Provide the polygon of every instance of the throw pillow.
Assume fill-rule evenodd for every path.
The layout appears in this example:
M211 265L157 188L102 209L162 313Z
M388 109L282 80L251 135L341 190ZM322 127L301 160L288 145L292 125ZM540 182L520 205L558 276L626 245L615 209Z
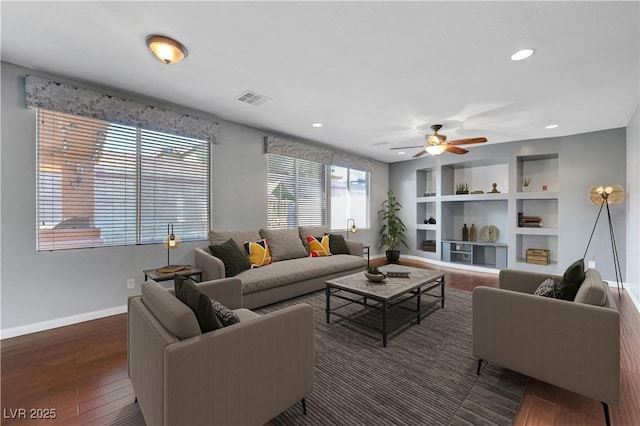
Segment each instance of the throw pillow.
M547 278L538 286L534 293L536 295L555 298L555 294L554 290L555 284L553 278Z
M349 255L350 251L345 239L344 236L337 234L329 234L329 244L330 252L335 255L340 254L345 254Z
M249 261L252 268L263 266L272 263L272 260L268 244L266 239L262 239L256 242L244 241L244 247L249 255Z
M332 256L329 245L330 241L328 234L322 237L315 237L307 234L306 238L308 242L310 254L310 257L317 257Z
M554 290L557 298L570 301L573 301L585 277L584 268L584 259L579 259L570 265L564 273L560 282L556 284Z
M224 327L232 325L240 322L238 315L230 309L226 307L216 300L210 299L211 306L217 317L221 322Z
M268 239L269 247L273 262L290 259L306 257L309 255L302 242L297 228L290 228L288 229L276 229L270 230L262 229L260 230L261 238Z
M175 278L175 295L180 300L194 312L202 333L206 333L223 327L222 323L214 311L209 297L198 289L195 283L191 279L178 275Z
M220 259L224 264L226 277L232 277L245 270L250 269L251 266L246 253L242 253L240 249L231 237L225 242L219 245L215 245L209 246L212 255Z

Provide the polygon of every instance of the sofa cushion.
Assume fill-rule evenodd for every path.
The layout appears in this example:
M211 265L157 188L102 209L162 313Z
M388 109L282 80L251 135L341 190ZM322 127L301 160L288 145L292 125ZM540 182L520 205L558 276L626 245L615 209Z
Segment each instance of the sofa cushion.
M307 235L306 238L308 243L310 256L313 257L332 256L329 245L330 240L328 235L317 237L311 235Z
M223 327L222 323L216 314L211 303L211 299L197 288L196 284L191 279L178 275L175 278L175 293L176 297L192 310L196 317L202 333L206 333Z
M575 297L574 302L599 306L603 306L607 299L607 283L603 281L598 271L594 269L588 269L585 273L585 278L578 291Z
M570 265L566 270L560 282L556 284L555 288L556 298L573 301L579 288L585 277L584 268L584 259L579 259Z
M554 292L555 285L555 281L551 278L547 278L540 284L534 292L534 295L536 295L555 298L555 290Z
M330 250L332 254L350 254L350 250L343 235L337 234L329 234L329 244Z
M268 243L266 239L262 239L258 241L244 241L244 247L249 256L249 261L251 268L263 266L272 263L272 260Z
M358 269L364 270L364 266L366 266L366 260L359 256L343 255L335 255L337 256L319 257L310 257L306 256L302 258L288 260L285 262L275 262L266 266L245 271L238 275L242 282L243 288L243 294L248 294L268 289L300 282L332 274Z
M153 281L148 281L143 283L141 287L142 301L149 310L160 323L165 328L179 339L184 340L201 334L200 327L193 311L157 282Z
M250 229L230 230L209 230L209 241L211 245L219 245L231 238L235 241L241 251L244 251L244 241L256 241L261 239L260 234L257 228L248 228Z
M233 239L229 238L226 242L218 245L214 245L208 246L212 255L220 259L224 264L226 277L231 277L235 276L242 271L250 268L251 266L247 254L240 250Z
M292 228L288 229L277 229L271 230L261 229L260 232L261 237L267 239L269 246L273 262L304 257L308 256L308 253L303 244L297 228Z

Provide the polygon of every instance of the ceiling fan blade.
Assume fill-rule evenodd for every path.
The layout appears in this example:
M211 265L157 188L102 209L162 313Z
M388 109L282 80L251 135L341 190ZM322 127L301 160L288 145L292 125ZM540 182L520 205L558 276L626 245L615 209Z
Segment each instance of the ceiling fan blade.
M416 158L420 157L428 152L424 149L422 150L413 156L412 158Z
M446 150L448 152L458 154L465 154L470 151L457 147L450 144L448 144Z
M481 138L476 138L460 139L448 142L449 144L454 145L473 144L478 143L482 143L487 142L487 139L483 137L479 137Z
M415 145L417 146L413 146L397 147L393 147L389 149L391 150L400 150L404 149L421 148L425 146L423 145Z

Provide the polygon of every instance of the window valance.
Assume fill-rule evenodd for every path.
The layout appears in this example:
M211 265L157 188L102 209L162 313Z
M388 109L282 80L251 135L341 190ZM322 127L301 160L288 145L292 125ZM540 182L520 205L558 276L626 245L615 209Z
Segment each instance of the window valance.
M185 114L159 107L153 106L75 86L33 76L27 76L25 84L25 100L26 106L73 114L165 133L207 141L215 144L219 123L191 115Z
M265 153L274 154L332 165L334 165L356 169L369 172L374 172L376 168L375 161L350 153L330 150L330 149L314 145L292 141L280 138L267 136L265 139Z

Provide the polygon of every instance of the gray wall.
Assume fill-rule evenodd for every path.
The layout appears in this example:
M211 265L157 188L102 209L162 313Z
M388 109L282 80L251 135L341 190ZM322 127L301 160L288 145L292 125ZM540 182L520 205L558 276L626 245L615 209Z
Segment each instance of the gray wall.
M640 218L640 108L637 108L628 125L627 130L627 178L626 182L627 200L627 238L626 255L628 260L626 274L626 286L635 299L636 306L640 312L640 261Z
M409 229L408 235L411 240L409 245L412 249L409 254L419 256L416 241L415 223L416 171L433 166L438 160L442 165L491 158L505 158L513 162L516 156L552 153L558 153L559 157L558 250L558 269L561 273L571 262L582 257L598 212L598 207L589 203L587 195L591 186L603 184L626 184L626 132L623 128L563 137L513 142L506 144L499 144L471 147L468 154L461 156L446 153L437 157L426 156L419 159L391 164L389 170L389 184L405 207L402 218ZM604 279L615 281L611 245L605 213L600 219L585 261L594 260ZM622 271L626 271L626 205L610 207ZM512 175L509 181L516 182Z
M55 323L74 322L69 317L84 318L119 311L126 303L128 296L139 293L139 286L143 278L142 270L162 266L167 253L162 245L151 245L71 250L52 252L36 252L36 175L35 170L36 128L35 111L24 107L24 76L28 74L57 78L2 62L1 67L1 105L2 109L1 148L1 214L0 218L1 252L0 280L1 284L1 329L11 335L24 330L43 328ZM220 120L219 144L213 147L212 166L212 228L266 227L266 158L263 153L263 138L268 133L242 125ZM385 198L388 182L388 165L378 162L376 171L371 176L371 230L360 229L355 238L375 248L378 224L375 214L377 207ZM206 245L204 241L183 244L171 253L172 263L193 263L193 248ZM135 290L126 290L127 278L136 278Z

